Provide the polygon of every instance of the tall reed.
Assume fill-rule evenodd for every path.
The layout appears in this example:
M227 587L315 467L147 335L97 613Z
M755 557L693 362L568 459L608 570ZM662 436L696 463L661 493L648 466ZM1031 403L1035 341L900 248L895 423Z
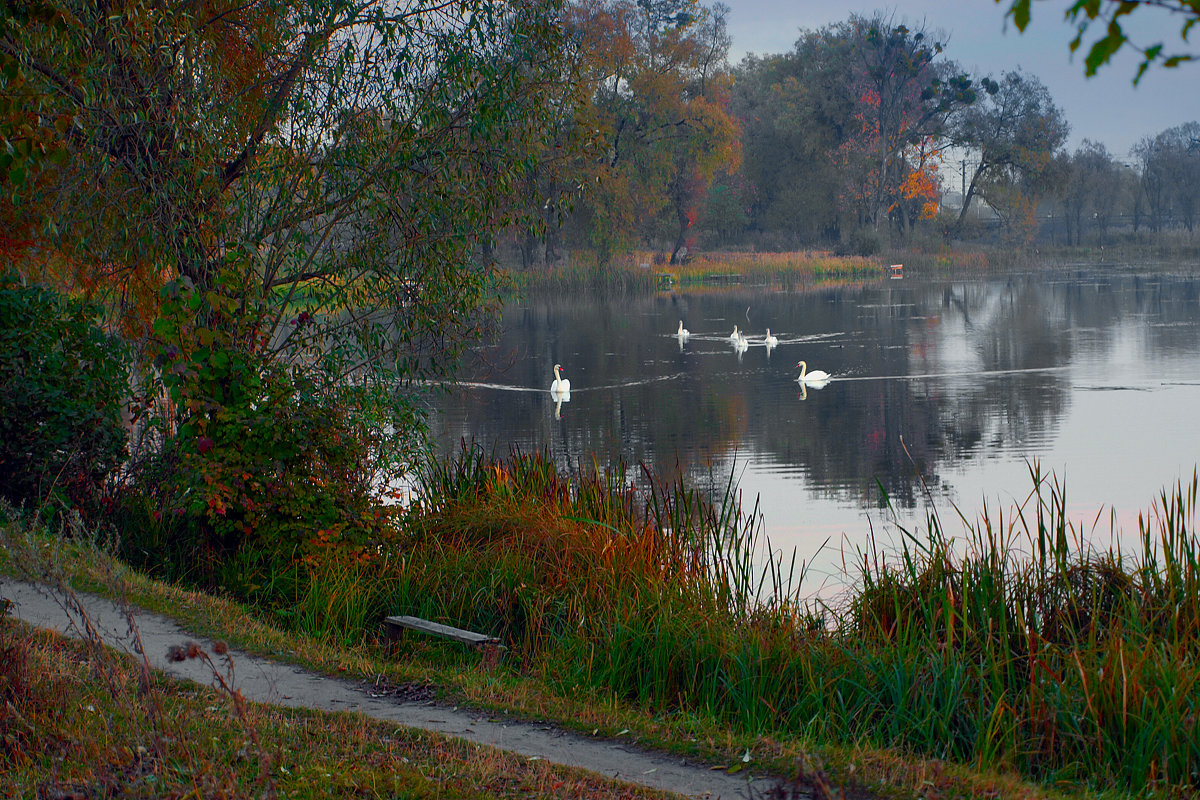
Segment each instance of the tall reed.
M854 711L881 740L961 760L1016 767L1034 777L1130 787L1195 788L1200 785L1200 712L1197 557L1193 527L1197 481L1163 492L1151 512L1139 520L1140 552L1135 557L1089 545L1086 530L1067 519L1064 487L1031 467L1034 490L1009 516L987 510L959 541L947 537L934 516L923 539L906 530L902 550L887 559L864 553L859 566L859 590L838 620L840 633L853 637L854 672L866 695Z
M854 256L839 256L820 251L794 251L774 253L708 253L696 256L683 264L662 266L682 285L696 284L718 276L738 275L744 282L777 284L786 288L796 288L809 284L827 285L831 283L860 282L865 279L874 280L884 275L880 260Z
M746 514L731 478L712 500L684 481L661 482L643 468L561 472L546 455L513 452L501 459L465 445L457 457L428 467L418 502L407 510L393 540L381 543L368 567L370 581L327 581L321 592L357 594L344 600L303 600L302 607L338 608L347 626L391 613L409 613L498 635L511 647L512 663L563 687L600 686L647 708L700 712L745 730L804 736L822 743L862 742L987 767L1016 769L1035 779L1162 792L1195 792L1200 786L1200 572L1194 532L1197 479L1164 492L1140 520L1136 554L1089 545L1090 532L1068 518L1064 486L1031 467L1031 494L1015 510L989 509L953 537L934 513L923 531L903 529L900 548L887 553L872 544L858 554L848 598L836 604L803 604L793 564L777 557L759 565L764 548L757 511Z

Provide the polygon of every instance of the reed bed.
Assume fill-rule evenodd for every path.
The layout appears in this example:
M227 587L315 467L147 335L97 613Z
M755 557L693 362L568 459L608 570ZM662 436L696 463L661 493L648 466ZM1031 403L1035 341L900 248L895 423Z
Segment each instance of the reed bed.
M1009 514L986 512L957 539L949 538L934 515L923 538L905 531L906 545L890 557L863 553L855 595L839 617L839 629L855 638L856 680L869 690L848 715L872 721L877 733L934 754L982 764L1013 765L1032 778L1190 794L1200 785L1200 694L1196 658L1200 653L1200 589L1194 524L1197 480L1164 492L1140 520L1138 553L1093 547L1065 514L1065 488L1034 467L1030 469L1034 489L1024 503Z
M297 582L309 625L331 618L344 627L392 613L407 613L499 635L511 649L507 663L569 693L581 686L601 687L650 710L699 713L745 732L801 737L818 745L857 742L989 769L1011 769L1039 781L1171 795L1193 795L1200 786L1200 564L1194 533L1197 481L1164 492L1140 520L1137 553L1095 549L1065 513L1065 488L1031 468L1032 491L1021 506L1006 512L990 510L951 537L935 514L924 531L902 530L902 545L892 553L869 548L857 555L848 596L835 604L803 603L792 562L754 560L764 549L756 512L744 513L731 480L714 503L682 482L662 483L644 470L619 469L567 477L545 456L515 452L498 459L466 446L456 458L428 468L419 501L407 510L394 540L380 545L374 559L349 572L332 566L308 583Z
M905 250L889 253L885 259L890 263L903 263L905 273L927 275L975 273L987 272L1002 268L1012 269L1021 266L1031 266L1033 262L1030 256L1023 251L1006 252L959 249L936 251Z
M884 276L886 270L879 259L854 256L839 256L823 251L795 251L774 253L707 253L695 256L683 264L662 266L679 285L688 286L736 277L742 283L777 285L787 290L815 285L823 286L874 280Z
M643 268L628 257L608 264L602 264L591 259L578 258L562 265L548 268L505 272L507 284L511 290L520 295L586 291L604 295L643 294L652 293L664 283L657 269Z

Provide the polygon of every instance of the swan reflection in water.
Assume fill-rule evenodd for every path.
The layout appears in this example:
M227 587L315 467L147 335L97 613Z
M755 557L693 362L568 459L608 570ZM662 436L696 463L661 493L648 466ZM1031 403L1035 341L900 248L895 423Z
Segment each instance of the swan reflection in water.
M562 403L570 401L570 392L556 393L554 394L555 400L555 404L554 415L556 420L561 420L561 413Z
M807 399L807 391L810 387L815 390L819 390L825 388L830 382L830 378L818 381L800 381L800 387L801 391L798 398L803 401Z

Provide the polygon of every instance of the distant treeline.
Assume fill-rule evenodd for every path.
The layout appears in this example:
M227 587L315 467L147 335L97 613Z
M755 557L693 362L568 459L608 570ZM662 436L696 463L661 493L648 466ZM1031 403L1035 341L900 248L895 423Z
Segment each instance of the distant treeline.
M983 238L1011 243L1105 244L1122 235L1194 230L1200 193L1200 123L1192 122L1144 137L1133 150L1133 163L1118 162L1101 144L1087 140L1073 153L1064 149L1070 124L1037 77L1013 70L996 76L966 74L929 32L893 23L889 15L857 16L817 30L803 31L790 52L750 57L730 67L723 5L707 7L685 0L576 2L569 12L576 52L578 85L556 141L558 158L545 159L530 179L531 196L543 207L542 223L507 239L509 260L530 266L561 261L568 252L602 262L631 249L657 250L674 263L695 250L819 248L868 255L887 245Z

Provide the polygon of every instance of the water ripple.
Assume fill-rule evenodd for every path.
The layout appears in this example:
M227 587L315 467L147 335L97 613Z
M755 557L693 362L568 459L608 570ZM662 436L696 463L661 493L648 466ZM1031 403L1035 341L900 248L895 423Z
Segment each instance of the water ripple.
M595 386L579 387L573 384L571 388L571 394L576 394L581 392L625 388L652 384L666 381L677 380L685 376L683 372L674 374L642 378L623 382ZM487 389L500 391L521 392L550 392L550 388L534 388L482 382L457 382L443 385L465 388Z
M946 372L893 375L863 376L834 376L834 380L843 381L907 380L915 380L939 378L989 376L1061 372L1069 370L1068 365L1059 367L1027 368L1000 370L981 370Z

